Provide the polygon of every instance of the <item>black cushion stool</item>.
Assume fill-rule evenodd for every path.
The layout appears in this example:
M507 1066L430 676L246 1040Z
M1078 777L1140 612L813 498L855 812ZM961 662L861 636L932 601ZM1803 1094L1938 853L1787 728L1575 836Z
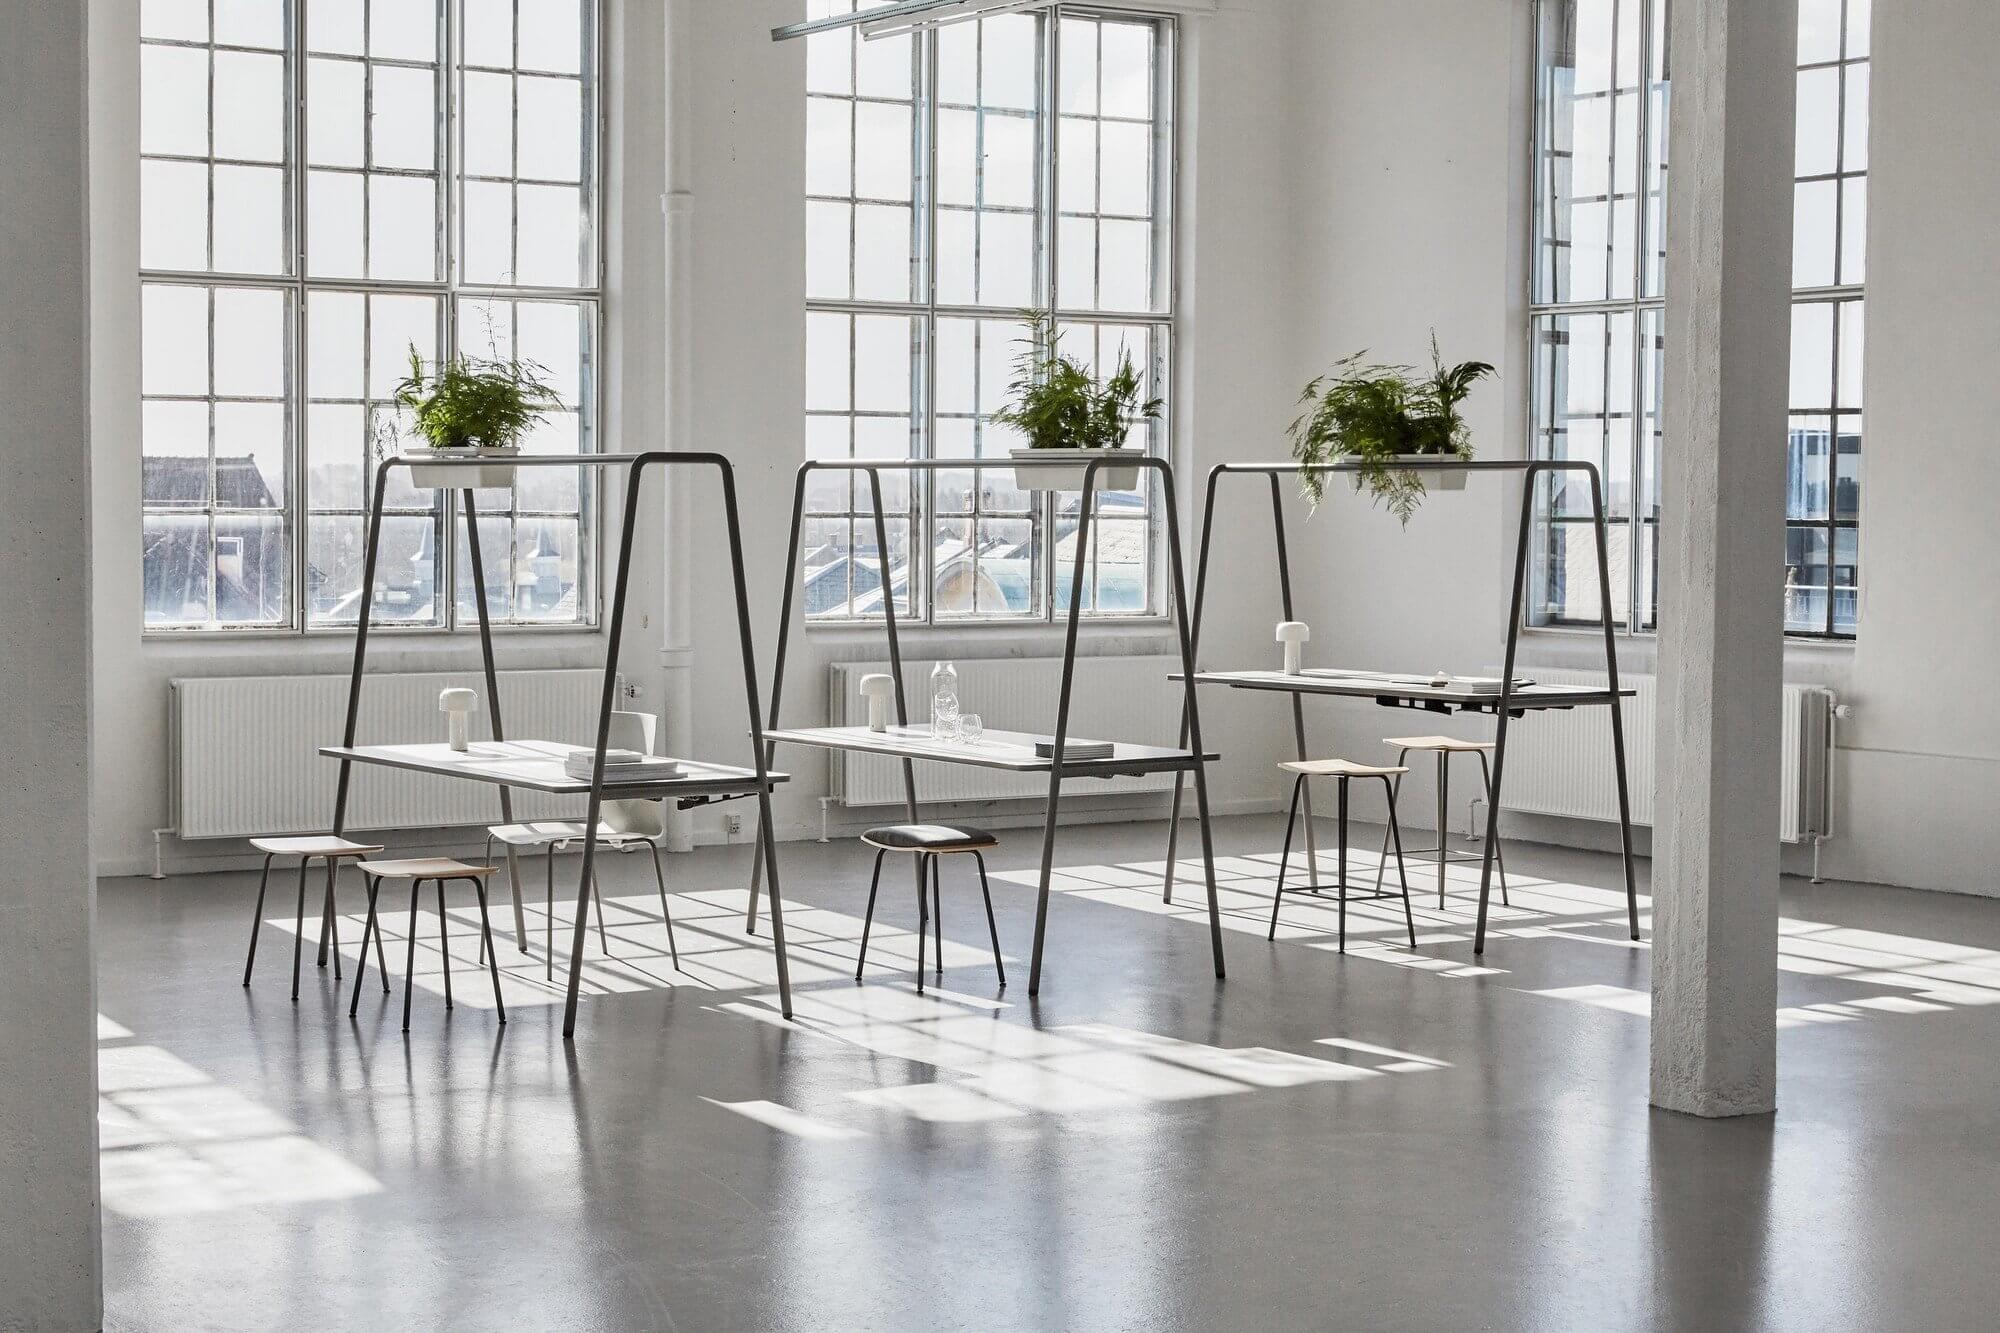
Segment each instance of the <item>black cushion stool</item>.
M964 825L928 824L901 824L873 828L860 835L863 843L877 848L855 978L861 980L883 858L890 851L919 856L918 896L920 912L916 980L919 993L924 990L925 952L925 929L928 924L935 933L937 978L943 978L940 875L939 858L945 855L971 854L978 867L999 987L1005 989L1005 977L982 851L1000 842L992 832ZM930 887L930 903L926 905L923 889L927 870Z

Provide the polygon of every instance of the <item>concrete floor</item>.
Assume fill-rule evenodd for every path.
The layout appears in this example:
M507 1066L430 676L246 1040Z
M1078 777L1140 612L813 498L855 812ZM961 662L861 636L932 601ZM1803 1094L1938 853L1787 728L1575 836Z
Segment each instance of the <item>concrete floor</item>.
M997 990L970 865L947 865L947 988L919 998L910 985L915 909L907 870L891 863L863 987L850 979L870 858L854 842L784 848L798 1019L778 1021L766 947L741 933L743 848L669 859L683 974L668 966L649 865L617 857L609 870L614 959L589 952L592 992L569 1050L540 958L504 945L509 1023L497 1027L462 892L452 902L457 1010L444 1011L432 914L425 910L413 1032L370 975L356 1022L345 1017L361 894L346 890L349 981L307 965L300 1003L288 1002L290 905L274 894L252 989L238 986L255 878L239 874L104 883L100 907L107 1328L122 1329L1598 1328L1985 1329L2000 1323L2000 1147L2000 903L1859 886L1786 884L1778 1115L1710 1124L1647 1109L1647 951L1625 940L1612 858L1510 846L1514 903L1476 968L1467 933L1475 868L1453 873L1453 904L1439 912L1432 877L1414 875L1420 951L1391 947L1402 921L1379 903L1350 908L1350 954L1332 952L1332 905L1289 897L1278 943L1264 941L1278 823L1219 822L1229 979L1215 983L1198 914L1158 904L1160 825L1080 827L1065 837L1042 997L1025 995L1036 840L1012 835L993 862L1010 987ZM385 919L399 987L407 918Z

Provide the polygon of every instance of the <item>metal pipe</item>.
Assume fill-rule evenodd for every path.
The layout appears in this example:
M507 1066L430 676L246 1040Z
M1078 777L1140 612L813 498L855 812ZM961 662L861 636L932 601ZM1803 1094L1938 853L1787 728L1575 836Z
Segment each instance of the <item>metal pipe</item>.
M469 557L475 589L475 604L493 740L503 743L505 739L487 602L482 553L478 535L476 507L473 488L461 490L463 510L467 527ZM505 844L510 892L515 918L517 947L523 952L527 951L526 925L521 890L517 849L511 841ZM510 788L501 785L498 789L502 824L512 824L513 816Z

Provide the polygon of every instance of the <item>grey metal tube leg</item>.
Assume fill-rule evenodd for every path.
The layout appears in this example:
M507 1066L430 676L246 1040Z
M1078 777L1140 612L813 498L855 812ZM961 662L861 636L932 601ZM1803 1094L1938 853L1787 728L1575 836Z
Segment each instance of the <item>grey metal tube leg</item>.
M247 988L250 984L261 925L261 914L264 906L273 854L267 854L264 861L250 935L242 986Z
M869 937L872 926L872 916L875 906L882 864L887 849L878 849L874 864L867 905L864 916L864 927L860 942L855 978L858 983L862 980Z
M409 1029L411 1008L414 961L421 880L413 880L411 887L409 928L407 932L405 980L402 1025L401 1030L406 1034Z
M916 987L919 994L923 993L925 985L926 947L929 924L929 913L923 862L923 855L919 853L916 879L919 910L919 923L917 931L918 954L916 972Z
M980 878L982 896L989 925L989 934L991 939L998 982L1001 989L1005 988L1006 982L999 941L986 870L982 853L973 851Z
M1411 949L1416 949L1414 922L1404 861L1394 793L1388 778L1384 778L1385 790L1388 794L1389 804L1389 830L1394 842L1402 899Z
M470 879L476 893L480 913L482 938L485 944L484 950L491 979L498 1022L504 1026L506 1019L496 955L491 943L491 932L487 901L482 881L476 877Z
M370 937L375 941L383 993L388 994L391 989L385 965L382 961L380 932L378 928L377 911L380 879L364 875L368 898L368 907L360 953L361 963L350 1000L349 1015L351 1019L356 1016Z
M330 942L336 982L342 978L338 931L338 914L335 896L335 887L338 862L336 858L328 857L325 861L327 872L327 881L324 923L325 927L321 943L321 965L323 966Z
M659 857L659 850L657 844L649 840L647 844L651 853L662 906L663 919L669 944L672 963L675 969L679 970L677 949L664 880L664 876Z
M295 935L294 962L291 998L295 1003L298 998L302 957L303 931L303 912L307 875L307 862L303 857L300 862L295 915Z
M1437 802L1437 877L1439 909L1444 910L1446 903L1446 870L1448 859L1448 797L1449 751L1439 750L1437 758L1438 781Z
M454 1008L452 989L445 891L445 879L439 878L435 883L439 921L440 945L444 982L445 1006L448 1011Z
M1503 906L1510 906L1502 846L1496 841L1493 848L1496 869L1498 876ZM1484 751L1476 752L1481 766L1489 804L1496 798L1493 791L1491 769Z
M1280 864L1274 895L1271 919L1266 940L1274 940L1284 886L1285 876L1303 788L1306 780L1306 774L1300 773L1294 782Z
M1337 880L1339 898L1338 919L1338 952L1345 953L1347 889L1347 847L1349 779L1344 775L1338 778L1338 807L1337 818L1339 857Z
M930 857L930 867L932 902L932 920L936 955L934 965L937 978L941 981L943 977L943 950L941 904L941 858L934 854Z

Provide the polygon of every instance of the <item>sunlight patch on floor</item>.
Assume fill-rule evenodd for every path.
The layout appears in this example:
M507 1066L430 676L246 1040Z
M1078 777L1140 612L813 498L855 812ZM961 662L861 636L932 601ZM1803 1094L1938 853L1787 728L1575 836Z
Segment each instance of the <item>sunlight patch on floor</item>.
M286 1117L227 1087L163 1048L148 1044L106 1045L131 1039L130 1029L99 1016L99 1112L101 1195L104 1207L123 1216L141 1219L192 1215L244 1207L324 1202L378 1192L383 1188L371 1175L304 1135Z
M825 1139L827 1126L864 1134L902 1122L969 1125L1012 1120L1037 1113L1056 1116L1131 1111L1166 1104L1317 1084L1343 1083L1450 1067L1442 1060L1343 1038L1322 1039L1342 1054L1339 1060L1260 1047L1226 1048L1109 1024L1087 1023L1035 1028L1008 1020L1006 1003L897 984L797 993L790 1027L865 1053L929 1067L932 1077L846 1091L806 1105L773 1109L771 1103L715 1103L797 1137ZM776 1019L774 995L716 1006L746 1016L759 1009Z

